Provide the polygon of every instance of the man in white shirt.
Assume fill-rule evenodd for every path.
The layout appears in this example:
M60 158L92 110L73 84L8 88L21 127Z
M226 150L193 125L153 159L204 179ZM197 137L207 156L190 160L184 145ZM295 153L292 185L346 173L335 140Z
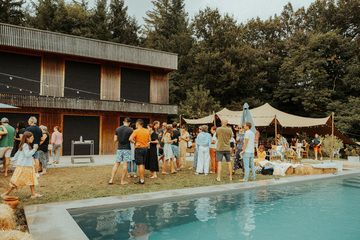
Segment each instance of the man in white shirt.
M243 155L244 166L245 172L244 179L239 180L242 181L248 181L249 171L249 165L250 165L252 173L252 179L254 182L255 178L255 174L254 157L255 139L255 135L251 130L252 125L250 122L246 122L245 125L245 137L244 135L245 140L242 152L241 151L240 155Z

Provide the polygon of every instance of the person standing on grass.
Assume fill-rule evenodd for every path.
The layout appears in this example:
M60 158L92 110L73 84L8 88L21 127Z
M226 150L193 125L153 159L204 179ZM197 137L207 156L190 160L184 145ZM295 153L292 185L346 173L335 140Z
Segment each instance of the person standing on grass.
M186 166L186 155L187 145L190 140L190 136L189 133L188 133L185 125L182 125L180 131L179 143L180 159L180 168L185 168Z
M52 146L53 164L59 164L60 154L62 144L63 140L63 136L60 130L59 126L55 126L54 128L54 132L52 133L51 142Z
M322 141L317 133L316 135L315 133L315 139L312 140L313 144L314 144L315 160L319 160L317 158L317 156L318 152L320 156L320 160L324 159L322 158L322 154L321 147Z
M115 132L114 141L114 142L118 142L117 152L116 155L116 161L113 167L112 171L112 175L110 180L107 184L112 185L116 174L118 169L120 165L120 163L123 163L121 181L121 185L125 185L129 183L125 181L125 175L126 177L128 163L131 161L131 150L129 138L133 132L133 131L129 126L131 122L131 118L125 118L123 122L123 126L118 127Z
M18 150L19 146L22 136L26 130L27 125L26 124L24 121L19 121L17 124L16 135L14 139L14 147L12 151L12 156L14 156Z
M164 134L162 140L163 143L164 141L164 166L163 164L162 174L166 175L168 174L166 171L167 164L170 160L170 166L171 172L172 174L176 173L174 165L174 161L172 161L172 160L174 156L171 145L174 140L171 140L171 136L173 135L172 126L168 126L165 133Z
M40 145L38 149L39 154L39 158L40 162L42 165L42 171L41 175L45 175L47 172L46 173L47 163L49 158L48 151L49 139L49 135L47 127L43 125L41 125L40 128L41 128L43 133L43 137L41 139Z
M31 148L34 148L34 144L35 146L39 146L40 144L41 139L43 135L42 130L37 126L36 125L37 121L36 117L33 116L29 118L28 122L29 126L26 130L27 131L31 132L33 135L34 139L32 143L30 143ZM35 167L36 177L40 177L39 173L39 155L38 151L35 151L35 154L33 155L35 162ZM36 148L37 150L38 148L38 147Z
M172 150L174 155L174 160L176 164L176 170L178 171L182 170L180 168L180 163L179 154L180 156L179 149L179 137L181 136L180 132L177 128L177 123L175 122L172 123L173 131L173 135L171 136L171 140L173 140L172 144L171 145Z
M0 128L0 130L3 134L1 135L0 144L0 158L3 157L4 159L3 169L5 176L7 176L9 167L10 167L10 159L12 150L14 146L14 138L16 134L16 133L15 129L11 126L9 124L9 120L5 117L1 119L2 128Z
M148 130L143 127L144 123L143 119L138 119L136 122L136 129L131 135L129 139L129 141L135 144L135 159L137 166L139 169L139 173L140 177L139 181L134 184L138 185L142 185L145 184L144 178L145 166L144 166L146 158L148 144L151 140L150 135Z
M250 122L246 122L245 125L245 137L244 135L245 140L242 152L239 154L243 156L244 166L244 173L245 171L244 179L239 180L242 181L248 181L249 171L249 165L250 165L252 173L252 179L254 182L255 178L255 174L254 157L255 139L255 135L251 130L252 125Z
M135 160L135 148L134 143L130 143L131 153L131 160L128 164L127 172L128 174L128 178L135 177L133 178L137 178L137 166ZM134 131L136 128L135 123L131 123L130 126L130 128ZM132 173L131 171L132 168Z
M243 161L243 159L241 155L240 154L243 149L245 132L244 131L244 126L242 125L240 125L238 134L236 137L237 145L236 143L236 148L234 164L233 169L233 174L235 174L235 171L240 168L242 169L242 172L244 172Z
M212 137L212 141L211 143L209 152L210 152L211 167L210 174L218 172L217 171L216 153L217 144L216 131L216 126L212 126L210 132L211 130Z
M196 146L199 149L197 166L195 175L196 174L205 173L203 174L208 175L209 171L210 153L209 146L210 148L211 142L211 136L208 132L208 125L204 125L199 128L200 132L197 137Z
M167 127L167 123L165 122L163 122L162 125L162 129L159 130L158 133L159 131L158 137L159 135L159 156L160 156L158 160L159 162L162 161L164 162L162 163L165 163L164 158L164 144L165 144L162 140L163 137L166 131Z
M157 178L157 173L159 170L157 154L157 145L159 141L158 140L158 135L156 130L155 125L151 124L148 124L147 126L149 133L151 137L151 140L148 145L148 150L145 165L145 169L150 170L151 173L149 177L150 178L152 179ZM153 122L156 124L158 123Z
M35 193L35 187L38 183L33 164L33 156L37 150L38 146L36 145L32 149L31 144L34 140L34 135L28 131L24 133L17 152L12 160L17 160L17 165L13 175L10 181L10 189L1 195L2 198L6 198L11 192L19 186L30 186L31 194L31 199L43 196Z
M232 180L232 171L230 155L231 154L230 143L230 138L231 140L233 134L232 129L227 126L229 120L223 119L221 123L221 127L217 128L216 132L216 136L218 140L217 145L216 155L216 159L218 166L218 171L216 181L221 181L222 161L223 157L225 157L228 167L229 174L230 176L230 180Z

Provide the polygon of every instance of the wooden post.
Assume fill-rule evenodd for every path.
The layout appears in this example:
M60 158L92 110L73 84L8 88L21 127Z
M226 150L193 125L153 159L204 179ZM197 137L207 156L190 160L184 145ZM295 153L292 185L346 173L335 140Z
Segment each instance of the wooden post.
M182 118L181 113L179 116L179 128L181 128Z
M277 119L275 114L275 145L277 146L278 145L277 142L278 141L277 138Z
M332 135L331 144L331 151L330 158L331 162L333 161L332 156L333 156L334 144L334 112L332 112L332 133L331 137Z
M215 115L215 111L213 111L214 125L215 127L216 125L216 120Z

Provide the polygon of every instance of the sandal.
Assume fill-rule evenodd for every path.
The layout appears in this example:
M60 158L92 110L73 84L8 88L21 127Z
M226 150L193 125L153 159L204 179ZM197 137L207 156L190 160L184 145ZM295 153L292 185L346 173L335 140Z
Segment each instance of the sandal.
M29 198L34 199L40 197L42 197L42 195L38 194L36 194L32 196Z
M152 176L148 178L152 179L156 179L158 177L156 176Z
M164 172L161 173L164 175L168 175L170 173Z

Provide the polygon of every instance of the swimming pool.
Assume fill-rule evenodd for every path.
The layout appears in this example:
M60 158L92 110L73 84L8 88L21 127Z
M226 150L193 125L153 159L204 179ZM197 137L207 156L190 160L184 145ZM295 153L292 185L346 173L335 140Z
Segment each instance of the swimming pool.
M142 239L264 239L360 239L360 176L355 177L330 179L307 183L300 183L253 190L243 191L237 193L209 196L147 205L105 208L85 212L69 211L72 217L89 239Z

